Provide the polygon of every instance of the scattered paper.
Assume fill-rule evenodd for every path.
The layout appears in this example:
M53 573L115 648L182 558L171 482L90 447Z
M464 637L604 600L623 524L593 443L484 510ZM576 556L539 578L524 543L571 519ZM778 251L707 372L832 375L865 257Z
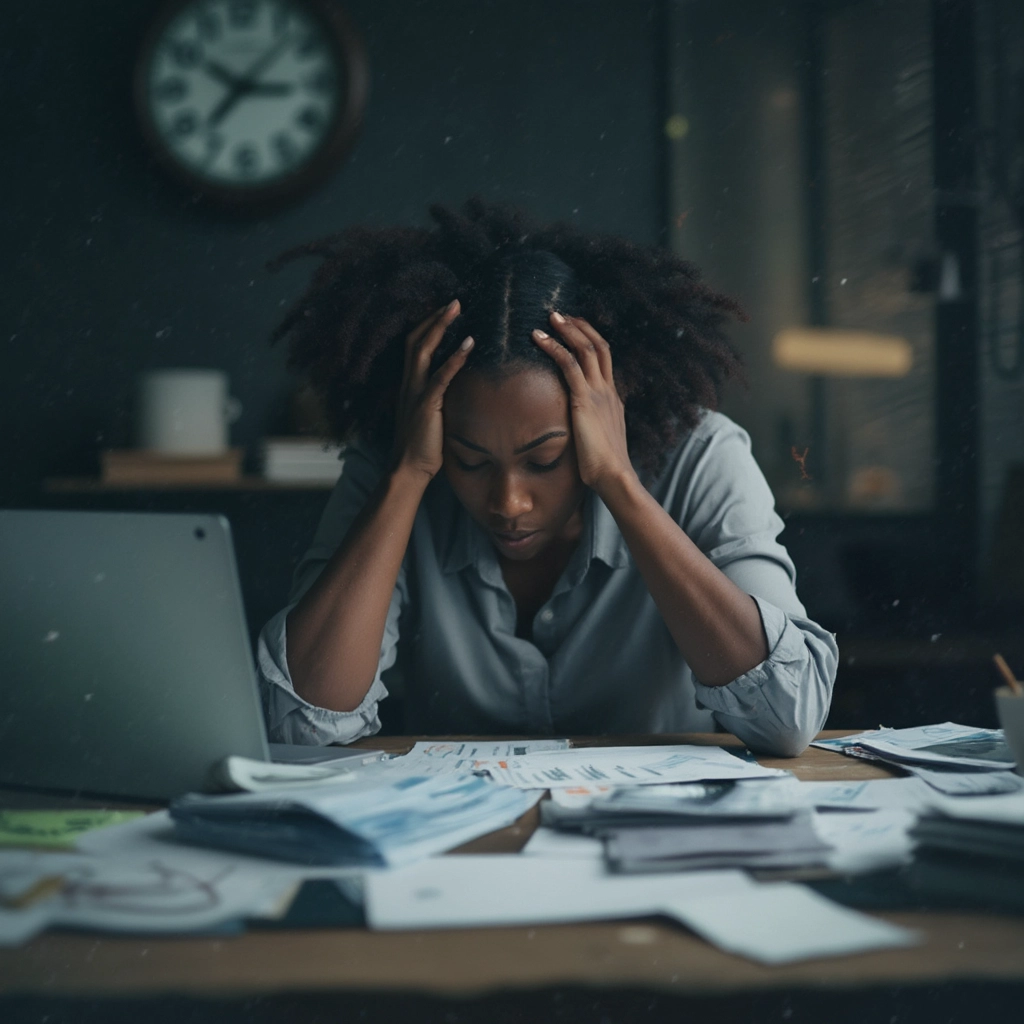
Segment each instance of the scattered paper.
M181 840L307 864L358 864L396 866L450 849L479 836L509 825L539 800L540 792L525 793L496 785L477 775L455 774L410 777L402 773L393 777L368 769L343 787L314 786L273 794L247 794L223 796L188 796L175 801L169 810Z
M747 778L761 778L788 775L784 770L767 768L741 759L718 747L691 745L620 747L576 749L553 753L540 753L499 761L487 767L492 779L505 785L526 789L554 789L594 785L635 785Z
M857 874L900 866L911 861L916 844L910 833L918 818L913 812L902 809L888 809L854 814L839 812L814 813L814 827L821 839L833 848L826 858L827 866L834 871L845 874Z
M997 823L1024 827L1024 792L1019 791L1010 794L989 796L979 796L963 799L952 797L940 797L935 804L935 810L948 817L976 821Z
M0 948L22 945L50 926L51 918L49 909L43 905L30 907L22 910L8 910L0 907Z
M734 888L684 900L666 902L666 912L719 948L762 963L773 965L918 944L922 940L920 934L843 907L800 885L782 882L758 884L751 882L746 889Z
M1011 770L1014 765L1014 760L1001 730L982 729L948 722L940 724L900 729L878 729L830 740L814 741L813 745L842 752L859 747L886 760L931 765L942 765L969 770L984 769Z
M607 860L613 869L626 873L733 868L793 868L823 864L831 847L820 839L813 826L810 811L789 818L764 821L728 821L708 819L701 823L611 829L603 833Z
M971 771L949 770L938 770L917 765L904 764L900 766L924 781L933 789L948 796L977 796L1021 792L1024 788L1024 778L1010 770Z
M297 786L324 785L339 786L355 779L361 764L357 759L320 762L308 764L280 764L231 755L218 762L210 772L209 789L226 791L265 792L286 790ZM379 755L372 759L372 763L379 763Z
M790 775L778 778L620 787L609 793L593 799L588 808L595 815L630 815L635 814L665 818L667 823L674 819L687 818L705 819L710 818L786 818L809 806L797 780Z
M900 809L920 812L931 806L936 796L923 781L913 777L866 780L844 782L798 782L799 791L806 804L821 809L864 811L887 809Z
M550 801L562 807L570 807L574 808L588 806L595 797L605 795L615 791L616 787L609 785L590 784L582 785L554 789L550 790Z
M734 871L681 873L667 876L612 876L601 862L582 859L553 859L515 855L452 855L427 859L405 868L368 875L365 880L365 910L369 926L380 929L452 928L584 921L658 914L668 898L695 895L701 891L720 892L746 884L743 874Z
M0 810L0 847L20 846L43 847L58 849L73 849L77 837L92 830L100 829L144 816L142 812L103 810Z
M496 762L528 755L569 750L571 745L568 739L489 741L418 741L408 753L387 758L381 766L387 769L400 769L411 775L429 775L481 771Z
M920 819L912 833L924 848L936 848L989 859L996 858L1019 865L1024 861L1024 793L1013 793L1008 795L940 798L933 813Z
M739 871L704 871L661 875L617 876L608 874L599 862L502 855L435 857L407 868L370 875L365 879L365 908L369 925L377 929L482 927L600 920L664 914L675 918L720 948L768 964L910 945L919 940L915 933L846 909L795 884L758 884Z
M604 846L602 840L598 838L573 832L567 832L541 826L536 829L520 853L527 856L558 858L602 860L604 855Z
M80 837L76 846L80 852L102 858L140 860L170 860L208 870L240 865L289 881L301 881L307 879L334 879L351 876L367 868L314 865L298 865L243 853L181 843L168 811L158 811L135 821Z
M0 887L30 885L33 878L61 876L63 887L43 903L18 911L7 911L0 918L0 943L17 944L48 925L137 933L191 933L217 928L246 917L276 916L287 908L298 881L237 863L214 865L176 851L170 857L139 860L128 858L99 858L74 854L48 854L10 851L0 855Z

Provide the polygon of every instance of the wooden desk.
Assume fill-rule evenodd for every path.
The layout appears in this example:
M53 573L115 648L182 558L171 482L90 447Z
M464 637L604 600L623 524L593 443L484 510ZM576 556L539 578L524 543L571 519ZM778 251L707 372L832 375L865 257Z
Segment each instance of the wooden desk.
M921 930L927 939L919 948L863 954L780 967L763 967L718 950L676 925L659 919L575 925L390 933L376 933L358 929L252 932L229 938L124 938L88 934L49 933L22 947L0 951L0 995L32 997L11 1005L39 1010L41 1000L63 997L114 999L168 997L247 1000L303 993L322 1007L339 998L349 1009L363 996L379 1009L415 993L420 1021L429 1018L430 997L462 1000L492 994L481 1019L489 1019L518 992L524 1007L541 994L568 990L580 998L620 999L659 995L662 1006L679 1006L671 997L694 999L753 996L791 999L800 991L812 999L843 990L904 992L954 982L998 984L1017 999L1024 990L1024 918L971 913L880 913L884 919ZM764 764L788 768L803 780L886 778L884 769L813 748L795 760L762 758ZM459 852L489 853L518 851L536 826L537 812L532 810L513 826L467 844ZM696 736L622 737L579 741L586 744L695 742L739 746L731 736L705 734ZM393 738L362 743L400 752L412 740ZM437 1020L470 1020L470 1016L441 1017ZM589 1019L581 1002L579 1020Z

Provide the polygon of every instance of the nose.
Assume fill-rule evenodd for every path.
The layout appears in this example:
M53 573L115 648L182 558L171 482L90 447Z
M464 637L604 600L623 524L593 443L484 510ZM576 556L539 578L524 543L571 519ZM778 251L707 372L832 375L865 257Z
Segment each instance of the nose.
M514 524L519 516L529 513L534 505L528 489L517 475L512 473L495 474L495 476L489 496L489 514L496 520L501 520L501 525Z

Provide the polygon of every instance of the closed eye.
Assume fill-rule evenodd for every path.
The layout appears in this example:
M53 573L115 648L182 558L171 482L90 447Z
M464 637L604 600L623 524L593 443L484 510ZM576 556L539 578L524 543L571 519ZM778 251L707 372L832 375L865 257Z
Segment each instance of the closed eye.
M551 462L544 464L532 462L528 464L530 470L539 473L550 472L557 468L561 463L563 459L563 455L561 455ZM470 472L478 471L489 464L486 460L480 463L473 464L465 462L457 456L453 456L456 464L461 471Z

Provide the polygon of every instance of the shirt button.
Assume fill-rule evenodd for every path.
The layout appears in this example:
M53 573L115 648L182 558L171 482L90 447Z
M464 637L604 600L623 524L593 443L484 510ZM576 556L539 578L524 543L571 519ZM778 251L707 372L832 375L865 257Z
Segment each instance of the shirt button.
M546 609L540 614L540 619L544 622L548 623L552 621L554 617L554 612L550 609Z

